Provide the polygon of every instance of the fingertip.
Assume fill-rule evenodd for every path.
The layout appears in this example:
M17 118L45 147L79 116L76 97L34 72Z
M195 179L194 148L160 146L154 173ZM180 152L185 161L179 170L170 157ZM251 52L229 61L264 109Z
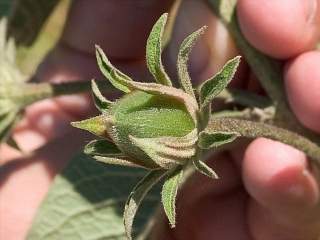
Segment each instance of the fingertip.
M247 40L255 47L261 51L273 57L283 59L289 58L307 50L313 49L318 41L320 32L319 26L320 22L320 11L318 6L319 0L282 0L284 1L272 0L266 1L260 0L238 0L237 12L241 29Z
M289 102L294 112L299 120L307 127L315 131L320 132L320 121L319 123L320 115L320 70L319 66L320 60L320 51L311 51L302 54L287 64L284 75L285 85L287 92Z
M282 212L293 212L299 205L299 209L308 208L315 205L319 200L319 191L315 180L307 168L307 160L305 155L301 152L287 145L263 138L259 138L252 142L248 147L244 155L243 170L243 175L245 187L253 198L268 209L276 209Z

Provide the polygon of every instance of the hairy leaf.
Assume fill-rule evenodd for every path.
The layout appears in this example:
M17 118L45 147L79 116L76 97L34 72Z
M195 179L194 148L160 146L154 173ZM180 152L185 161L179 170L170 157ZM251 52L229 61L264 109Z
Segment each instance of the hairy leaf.
M104 115L101 115L88 119L71 123L72 126L80 129L88 131L95 135L103 137L105 137L107 136L107 132L106 125L107 117Z
M91 84L92 88L93 96L95 105L100 112L105 112L109 107L112 103L112 102L106 99L102 94L95 80L92 80Z
M124 83L127 81L132 81L132 79L128 76L123 73L119 70L114 67L108 59L107 57L101 48L97 45L96 46L96 56L99 68L103 74L110 82L114 87L124 92L130 92L130 90Z
M138 183L134 188L129 196L125 206L124 217L124 224L127 238L130 240L132 239L132 230L133 222L139 206L146 195L154 185L160 181L162 177L166 174L166 170L152 170L140 181Z
M81 154L74 158L64 171L56 177L50 189L48 194L38 210L27 238L29 240L41 240L74 239L95 240L99 239L114 240L122 240L126 238L125 231L123 225L123 210L126 199L134 185L146 172L142 170L108 165L104 165L94 161L88 156ZM146 196L143 205L138 212L133 230L135 235L141 233L144 229L147 221L159 203L159 193L160 189L157 187Z
M171 226L173 228L175 227L176 219L176 204L175 206L177 194L179 186L180 183L183 176L183 168L182 166L178 166L169 172L164 184L163 185L161 196L162 198L162 202L166 216L167 216Z
M204 82L200 87L200 100L201 106L202 108L208 105L213 99L215 97L224 89L226 88L229 83L232 79L235 73L240 62L240 56L238 56L233 59L229 60L224 66L221 71L219 71L216 75L209 79Z
M222 131L217 132L213 131L214 132L209 132L206 130L199 134L199 137L198 146L203 149L208 149L221 146L228 143L233 142L236 138L240 136L241 135L236 132L220 132Z
M164 13L158 20L153 27L147 40L146 53L146 57L147 65L151 74L152 74L157 82L164 85L172 86L172 84L167 74L164 69L161 58L161 56L163 49L163 34L168 15L167 13Z
M178 75L179 77L180 83L185 92L186 92L195 98L195 96L192 84L191 79L188 72L188 65L189 55L195 43L201 34L203 34L206 28L206 26L204 26L187 37L182 43L179 50L177 64Z
M204 162L197 158L194 158L193 160L193 164L198 171L203 174L209 177L214 179L218 179L219 178L218 176L213 169L212 169L204 163Z

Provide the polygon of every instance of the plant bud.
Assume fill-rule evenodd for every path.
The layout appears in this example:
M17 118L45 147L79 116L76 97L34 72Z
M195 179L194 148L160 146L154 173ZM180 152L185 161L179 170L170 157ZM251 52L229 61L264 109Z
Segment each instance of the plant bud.
M133 91L123 97L114 104L112 106L106 116L107 132L110 137L122 152L131 157L136 159L143 160L146 165L153 168L160 168L158 167L170 168L174 165L179 164L183 164L194 155L197 138L196 122L188 111L184 103L169 95L152 94L141 91Z

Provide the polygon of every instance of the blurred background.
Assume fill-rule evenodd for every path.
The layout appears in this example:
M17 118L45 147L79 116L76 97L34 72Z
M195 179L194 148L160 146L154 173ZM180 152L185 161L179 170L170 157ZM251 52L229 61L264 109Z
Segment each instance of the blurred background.
M32 75L46 54L55 44L61 34L63 25L65 21L67 12L71 1L69 0L62 0L58 1L54 0L0 0L0 18L6 17L8 20L8 33L10 37L14 37L18 48L17 55L17 63L22 72L28 76Z

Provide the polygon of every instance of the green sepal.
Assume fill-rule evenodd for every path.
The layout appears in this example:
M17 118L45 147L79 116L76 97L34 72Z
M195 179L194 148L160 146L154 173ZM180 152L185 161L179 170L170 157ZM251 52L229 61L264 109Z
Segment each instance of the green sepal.
M200 87L200 102L201 108L203 108L208 105L210 104L214 97L216 97L222 90L226 88L229 83L232 79L235 73L240 62L240 56L238 56L228 61L218 73L211 78L205 81Z
M80 129L88 131L97 136L103 137L107 137L107 127L106 121L107 123L108 119L106 115L100 115L95 117L80 121L74 122L71 123L72 126Z
M194 45L197 40L204 32L207 27L205 26L194 32L187 37L185 39L182 43L179 50L177 62L177 69L180 82L181 85L185 92L189 94L195 98L195 96L190 76L188 72L188 62L190 53Z
M113 66L101 48L97 45L96 46L96 55L97 61L99 68L103 74L110 82L114 87L126 93L130 92L130 89L123 83L127 81L132 81L132 79Z
M149 169L150 166L145 165L142 161L135 160L128 157L122 152L118 148L115 144L107 140L93 140L84 147L84 153L91 156L96 160L100 162L108 164L126 166L133 167L137 167Z
M126 203L124 213L124 224L126 235L128 240L132 240L132 230L133 222L139 206L148 192L150 191L152 187L156 184L165 176L166 172L166 170L152 170L140 181L138 183L134 188L130 194Z
M183 167L181 166L177 166L177 167L169 171L166 179L163 185L162 190L161 196L164 209L166 215L169 221L171 228L175 228L176 218L176 199L179 186L183 176Z
M201 149L208 149L218 147L228 143L233 142L236 138L240 136L237 132L220 132L222 131L216 132L208 132L206 129L199 134L199 138L198 145Z
M193 161L193 165L195 166L196 170L205 175L209 177L214 179L218 179L219 178L217 174L214 170L205 164L204 162L197 158L194 158Z
M97 109L101 112L106 112L106 111L110 106L112 103L112 102L106 99L102 94L95 80L92 80L91 83L92 92L94 100L95 105Z
M150 169L148 166L141 164L142 163L132 159L125 156L110 157L102 156L93 156L93 158L97 161L102 163L107 164L115 165L128 167L139 168Z
M138 147L159 166L166 169L170 169L175 166L183 164L187 161L193 156L195 155L195 147L193 144L191 145L187 142L184 141L188 140L192 140L194 139L189 139L191 135L189 134L184 137L177 138L173 138L172 136L170 141L169 139L171 137L148 138L137 138L130 135L130 139L134 145ZM172 143L174 139L178 142L180 141L185 143L185 146L174 146Z
M146 59L148 68L150 72L158 83L169 86L172 86L172 83L170 79L165 71L162 63L161 56L163 49L163 34L168 15L167 13L164 13L158 20L154 25L147 40L146 53Z

